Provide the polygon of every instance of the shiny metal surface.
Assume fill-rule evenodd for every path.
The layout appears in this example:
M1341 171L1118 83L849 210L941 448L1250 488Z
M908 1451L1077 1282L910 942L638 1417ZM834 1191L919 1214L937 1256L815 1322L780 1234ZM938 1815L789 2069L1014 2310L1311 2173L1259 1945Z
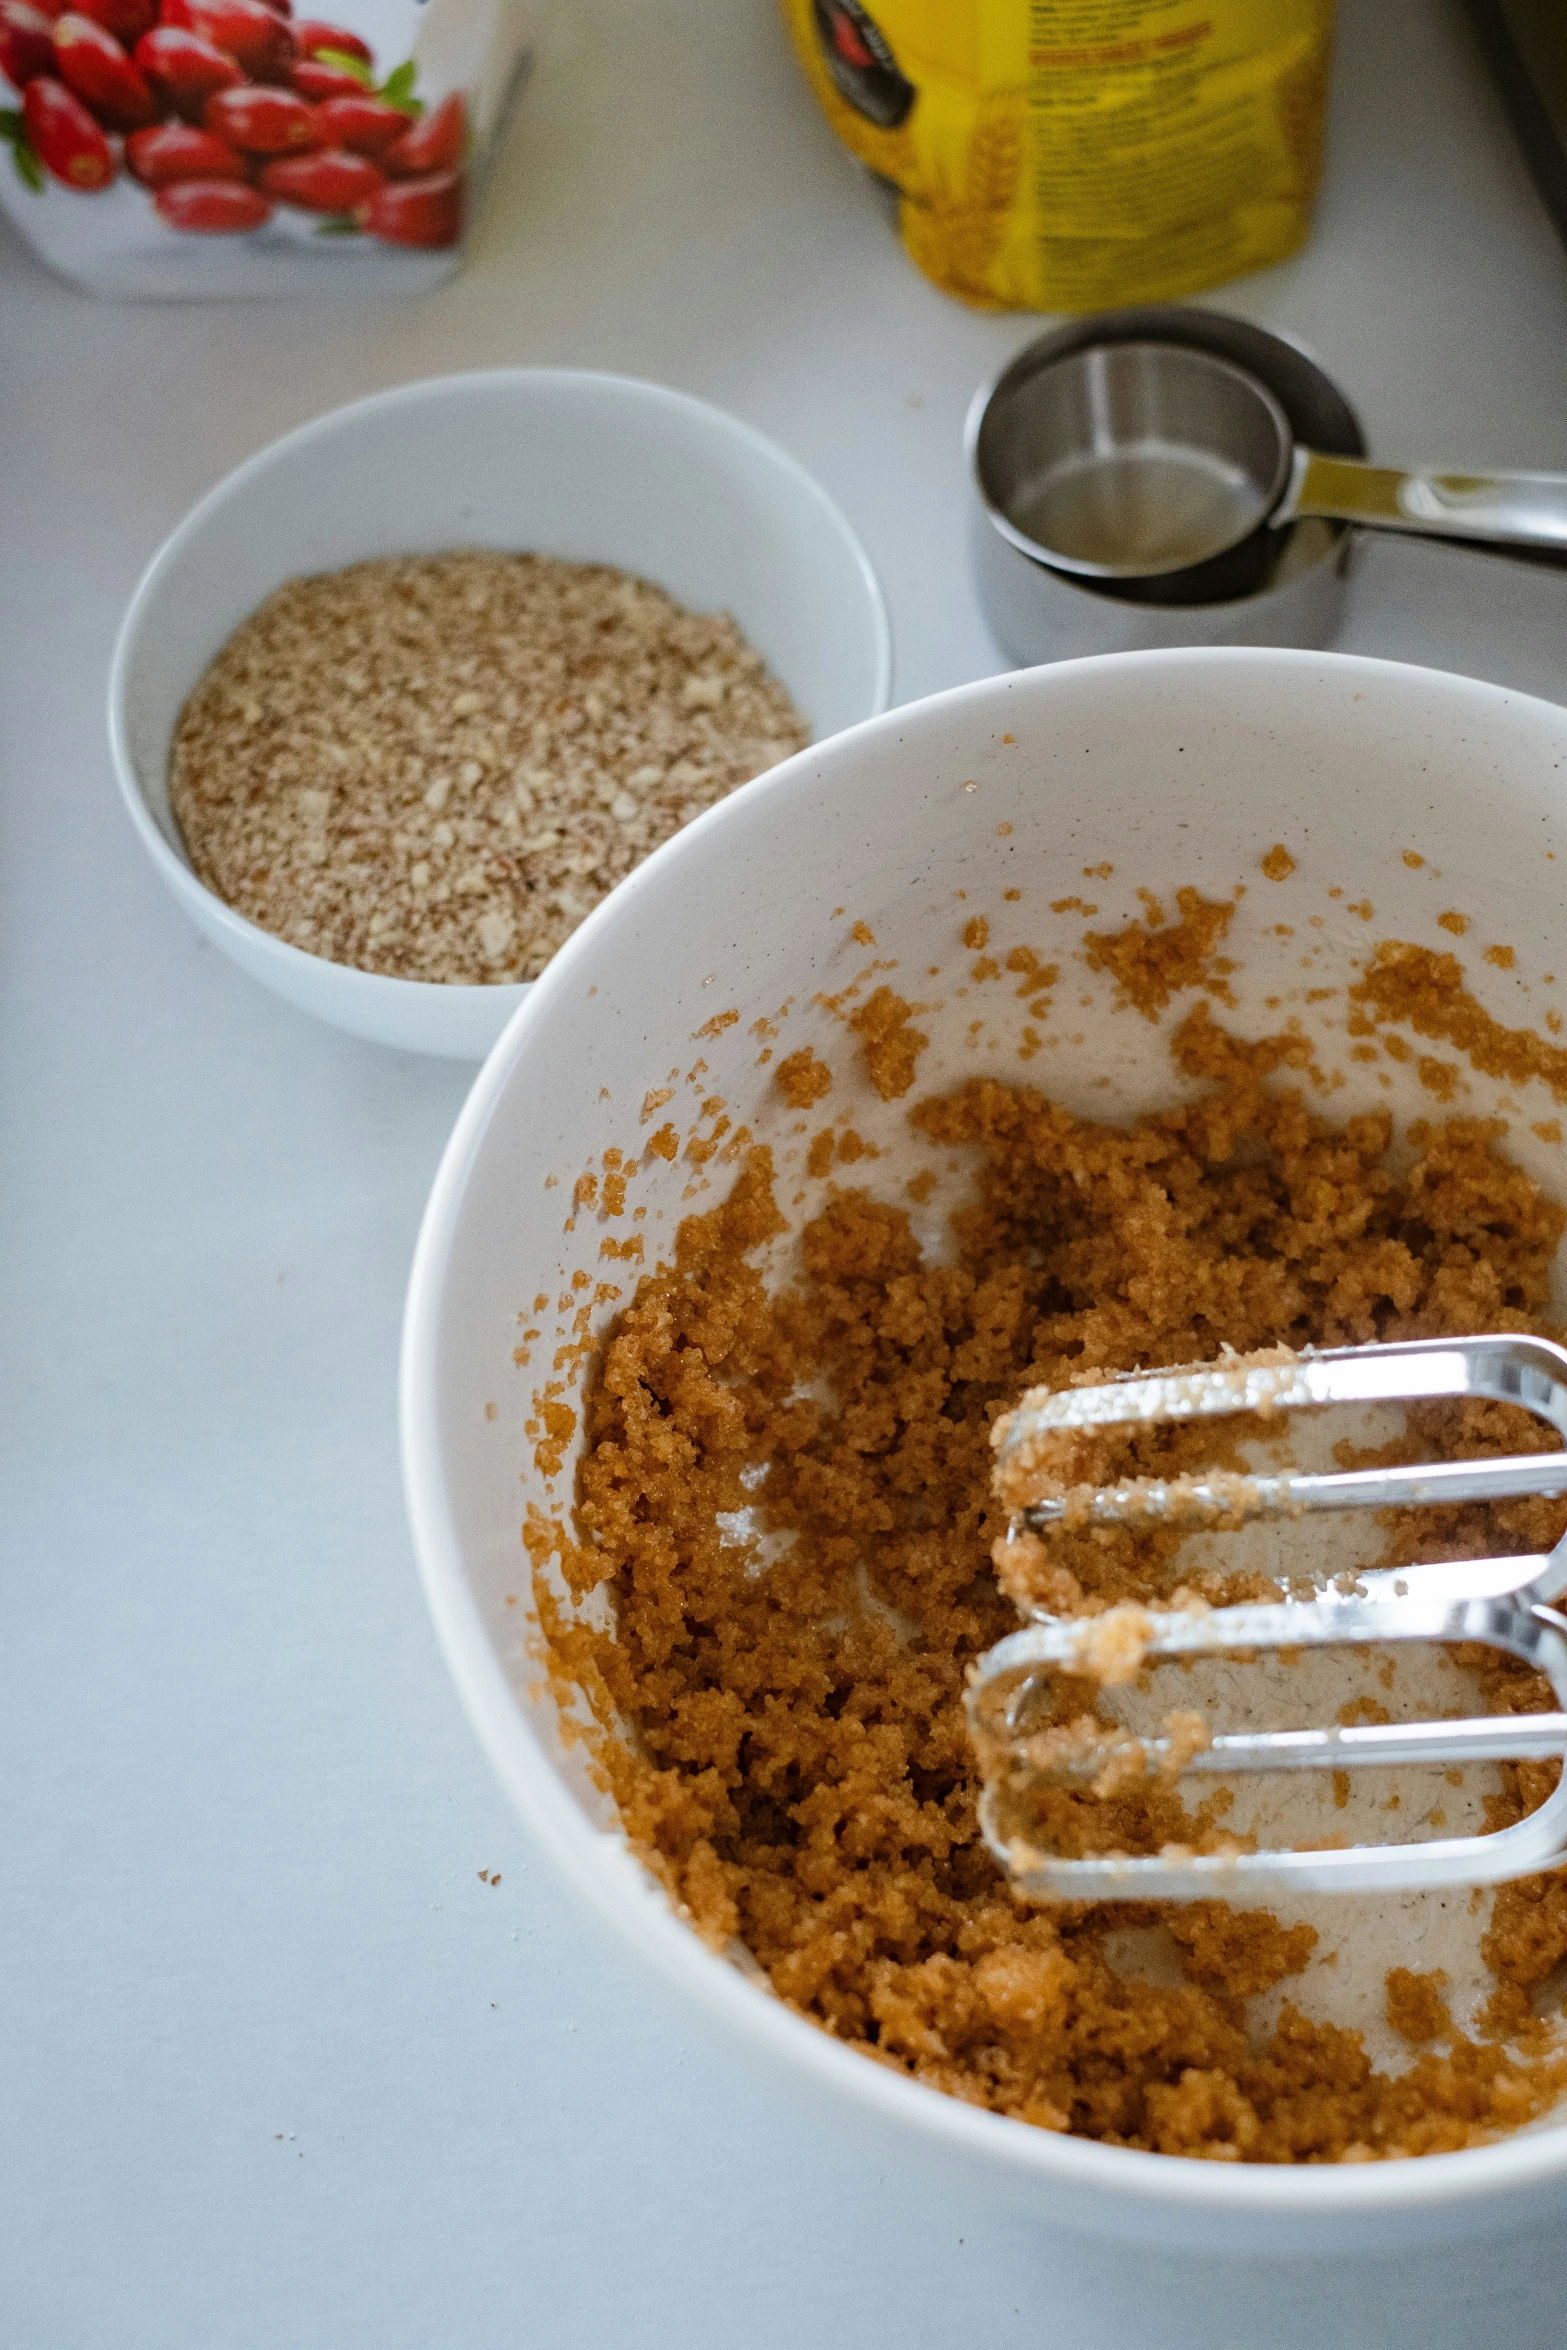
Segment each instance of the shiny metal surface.
M1155 579L1104 580L1050 566L1003 515L986 483L1004 470L996 437L1028 412L1035 378L1073 354L1137 343L1176 344L1229 362L1265 386L1285 415L1295 444L1352 457L1366 453L1360 423L1340 390L1307 352L1283 336L1221 311L1176 305L1146 305L1081 317L1030 341L972 401L965 436L973 490L969 526L970 561L984 614L999 645L1019 665L1085 655L1176 645L1240 644L1321 647L1333 644L1343 620L1348 572L1357 539L1344 525L1315 520L1263 527L1245 553Z
M1431 1728L1420 1724L1380 1724L1256 1733L1218 1733L1208 1747L1179 1762L1180 1771L1212 1775L1238 1770L1278 1770L1380 1766L1528 1759L1559 1759L1567 1749L1567 1713L1556 1713L1471 1719ZM1107 1749L1062 1760L1057 1775L1061 1784L1090 1783L1103 1764ZM1149 1771L1157 1771L1175 1757L1175 1743L1170 1737L1146 1737L1135 1742Z
M1177 343L1146 341L1095 347L1071 353L998 397L981 436L978 464L999 527L1021 550L1075 575L1107 581L1159 577L1187 569L1247 537L1277 504L1288 483L1292 445L1288 422L1273 395L1251 374L1230 362Z
M1374 529L1477 544L1549 551L1567 550L1567 475L1534 472L1478 473L1425 469L1406 471L1338 458L1301 448L1294 451L1288 487L1276 513L1280 521L1309 516L1335 519Z
M1308 517L1441 540L1554 555L1567 553L1567 475L1388 468L1308 445L1264 382L1237 362L1178 340L1146 339L1078 347L995 387L974 438L976 476L994 528L1022 553L1059 573L1179 602L1245 595L1261 583L1273 530Z
M968 541L973 581L991 633L1009 660L1020 667L1077 657L1177 646L1254 645L1315 649L1333 646L1343 625L1353 562L1361 541L1342 525L1307 520L1264 534L1279 547L1259 586L1247 593L1210 600L1156 601L1136 582L1131 593L1111 593L1104 584L1067 574L1026 556L1002 537L976 498L969 514Z
M1302 1355L1286 1363L1236 1363L1131 1378L1056 1394L1010 1415L998 1467L1037 1434L1126 1425L1152 1425L1252 1411L1274 1412L1321 1406L1471 1397L1523 1406L1551 1422L1567 1439L1567 1355L1550 1343L1521 1336L1336 1350ZM1529 1494L1559 1496L1567 1492L1566 1452L1317 1474L1263 1475L1211 1485L1199 1480L1151 1481L1096 1490L1084 1499L1091 1519L1100 1523L1237 1524L1251 1518L1298 1517L1311 1511L1459 1503ZM1042 1499L1022 1511L1024 1525L1042 1529L1068 1514L1066 1500ZM1567 1560L1561 1561L1538 1596L1554 1599L1567 1588Z
M1548 1678L1559 1702L1555 1713L1222 1733L1195 1752L1179 1752L1168 1737L1107 1725L1104 1739L1068 1752L1034 1745L1030 1714L1051 1673L1081 1673L1093 1619L1041 1617L988 1652L975 1668L967 1705L980 1749L1005 1758L988 1772L980 1819L990 1848L1021 1890L1042 1899L1194 1898L1233 1882L1238 1899L1275 1889L1371 1891L1499 1881L1559 1863L1567 1852L1567 1773L1535 1811L1500 1832L1394 1845L1064 1858L1042 1851L1016 1828L1034 1791L1089 1783L1119 1756L1140 1769L1242 1775L1417 1764L1456 1768L1483 1759L1567 1759L1567 1621L1551 1604L1567 1592L1567 1541L1547 1555L1445 1560L1336 1578L1302 1600L1145 1615L1136 1630L1142 1660L1252 1660L1258 1652L1477 1641L1523 1661ZM1026 1465L1026 1447L1039 1435L1318 1407L1470 1398L1517 1405L1544 1420L1567 1442L1567 1349L1540 1339L1506 1335L1346 1349L1159 1372L1025 1400L999 1429L998 1464ZM1298 1519L1317 1511L1567 1493L1567 1451L1339 1473L1132 1482L1116 1487L1040 1496L1016 1513L1013 1538L1071 1517L1093 1524L1236 1525L1253 1518Z

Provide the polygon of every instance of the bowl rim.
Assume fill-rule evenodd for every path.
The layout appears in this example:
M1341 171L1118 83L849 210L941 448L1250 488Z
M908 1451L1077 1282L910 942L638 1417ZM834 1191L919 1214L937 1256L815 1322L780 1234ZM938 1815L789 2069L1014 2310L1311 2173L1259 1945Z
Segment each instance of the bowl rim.
M871 734L937 723L1041 676L1115 675L1169 669L1331 671L1372 691L1392 683L1457 695L1479 710L1534 710L1567 730L1567 712L1543 699L1450 672L1366 656L1291 648L1184 647L1095 655L972 681L865 720L755 778L675 834L588 916L519 1006L471 1086L439 1164L414 1249L405 1307L399 1374L399 1424L405 1499L418 1569L444 1658L480 1744L523 1820L597 1918L689 2004L832 2096L877 2116L917 2151L922 2142L1028 2185L1086 2190L1134 2210L1242 2220L1272 2215L1308 2223L1477 2206L1567 2177L1567 2118L1469 2150L1361 2164L1271 2166L1227 2164L1102 2145L982 2110L871 2062L791 2010L698 1940L617 1838L591 1826L535 1742L477 1609L465 1572L441 1459L436 1362L445 1269L469 1177L498 1102L533 1026L548 1017L600 927L697 829L740 820L756 794L786 787L808 760L842 759Z
M329 970L363 1003L468 998L523 1000L534 981L430 982L371 972L302 949L246 918L220 898L169 843L150 805L130 749L128 707L143 620L151 599L184 558L190 544L229 500L274 466L287 463L306 447L343 430L370 411L435 406L503 386L539 386L569 396L573 389L611 390L636 402L684 413L714 437L726 437L793 485L841 542L851 561L864 602L873 657L872 719L890 707L893 657L890 623L883 589L865 547L840 506L804 464L771 437L719 405L654 381L607 370L499 366L417 378L335 406L268 442L219 478L183 516L152 554L135 585L117 632L108 675L107 718L110 752L121 798L136 834L169 887L244 958L268 957L280 973Z

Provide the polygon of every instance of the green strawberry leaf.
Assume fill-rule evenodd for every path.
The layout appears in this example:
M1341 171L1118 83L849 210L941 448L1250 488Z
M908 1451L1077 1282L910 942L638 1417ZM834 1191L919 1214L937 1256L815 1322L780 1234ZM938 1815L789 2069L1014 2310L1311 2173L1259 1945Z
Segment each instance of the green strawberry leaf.
M317 224L315 232L318 236L331 237L358 236L362 234L358 224L349 214L325 218Z
M39 195L44 193L46 182L41 164L25 128L23 117L17 109L0 109L0 139L9 145L15 170L23 185L32 193Z
M369 92L374 90L374 81L372 71L363 60L346 52L329 47L322 47L311 52L313 60L326 63L347 73Z
M417 74L417 65L410 59L394 69L377 93L384 103L416 119L424 113L424 104L413 95Z

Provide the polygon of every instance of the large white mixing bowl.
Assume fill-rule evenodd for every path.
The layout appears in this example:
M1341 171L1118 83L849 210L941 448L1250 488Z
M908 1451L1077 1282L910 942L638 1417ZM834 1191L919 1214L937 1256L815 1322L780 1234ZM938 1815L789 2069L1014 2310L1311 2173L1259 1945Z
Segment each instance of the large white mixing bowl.
M1286 2248L1330 2258L1567 2216L1567 2126L1555 2121L1479 2151L1362 2166L1274 2169L1163 2158L1050 2134L943 2097L838 2045L698 1942L624 1849L577 1748L563 1748L536 1656L519 1525L528 1502L551 1503L524 1430L574 1271L600 1276L600 1242L634 1227L569 1218L573 1179L608 1147L642 1149L639 1105L678 1070L669 1115L686 1127L706 1093L782 1151L802 1148L749 1023L792 1000L778 1052L813 1040L841 1072L830 1103L884 1151L853 1174L893 1196L913 1156L902 1103L883 1104L853 1074L843 1032L815 1002L881 957L904 993L930 1005L916 1096L981 1068L1041 1081L1074 1108L1115 1117L1178 1092L1160 1034L1072 961L1085 916L1050 902L1089 896L1107 928L1137 914L1136 886L1225 894L1245 881L1230 939L1243 1033L1277 1028L1271 994L1309 1023L1334 1017L1333 1002L1305 1006L1306 987L1343 987L1353 958L1383 935L1451 945L1435 916L1455 906L1474 918L1473 947L1504 940L1518 951L1510 972L1470 955L1472 986L1501 1020L1533 1027L1554 997L1544 974L1567 971L1567 711L1452 676L1337 655L1231 649L1130 654L1002 676L893 711L800 754L694 822L618 889L556 957L482 1070L446 1152L417 1247L404 1336L403 1427L408 1501L428 1595L450 1665L479 1735L520 1812L592 1908L706 2029L876 2141L881 2152L939 2159L1032 2208L1039 2223L1218 2252ZM959 927L978 911L1064 964L1054 1047L1020 1069L1012 1040L976 1049L968 1025L999 999L970 989ZM650 1262L672 1242L675 1220L721 1192L685 1196L698 1171L651 1157L635 1185ZM1510 1151L1560 1192L1567 1184L1560 1148L1530 1132L1558 1107L1532 1086L1509 1093ZM1332 1113L1386 1102L1408 1115L1433 1105L1400 1071L1393 1093L1323 1036L1324 1058L1346 1068ZM1429 1917L1409 1908L1356 1927L1374 1976L1425 1940ZM1275 885L1258 862L1280 840L1299 869ZM1466 1072L1465 1110L1497 1107L1499 1089ZM544 1331L530 1368L513 1365L521 1324Z

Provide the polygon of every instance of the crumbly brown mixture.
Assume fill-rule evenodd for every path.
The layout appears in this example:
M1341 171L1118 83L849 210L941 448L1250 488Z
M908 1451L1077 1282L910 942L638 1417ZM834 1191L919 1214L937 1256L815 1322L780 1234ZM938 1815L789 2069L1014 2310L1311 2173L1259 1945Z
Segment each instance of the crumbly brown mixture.
M199 878L250 920L305 950L376 973L446 983L531 979L603 894L687 820L809 740L804 721L728 616L690 614L654 585L613 569L524 554L474 552L377 560L283 585L229 639L189 698L175 735L170 800Z
M1476 2143L1545 2109L1561 2086L1558 2060L1504 2046L1502 2032L1528 2032L1530 1993L1567 1954L1567 1874L1503 1889L1486 1947L1499 1983L1492 2039L1443 2027L1397 2078L1375 2070L1358 2035L1286 2008L1271 2037L1249 2033L1244 2002L1307 1965L1313 1930L1210 1901L1166 1909L1024 1909L1012 1899L976 1830L978 1773L962 1710L966 1668L1017 1621L991 1570L990 1423L1028 1384L1062 1385L1082 1366L1168 1365L1241 1349L1541 1325L1562 1212L1499 1155L1496 1129L1465 1119L1418 1131L1407 1171L1387 1166L1390 1120L1373 1114L1333 1128L1266 1078L1301 1057L1297 1039L1237 1045L1199 1008L1176 1033L1178 1063L1208 1086L1194 1103L1115 1128L1075 1118L1036 1091L980 1081L913 1109L913 1126L938 1144L976 1144L986 1160L972 1203L954 1218L955 1261L925 1263L902 1210L847 1191L804 1229L801 1282L770 1295L751 1255L781 1229L766 1152L752 1150L727 1200L681 1227L676 1263L644 1278L613 1330L589 1391L576 1540L537 1524L534 1557L560 1552L575 1597L608 1586L609 1627L568 1620L537 1578L558 1672L588 1692L606 1728L597 1745L628 1831L711 1942L741 1938L782 1998L867 2056L974 2103L1056 2130L1172 2153L1283 2164L1415 2154ZM1171 1599L1178 1537L1158 1529L1062 1536L1062 1575L1081 1606ZM1563 1529L1564 1505L1524 1499L1468 1512L1411 1512L1406 1555L1544 1547ZM1452 1456L1516 1448L1534 1424L1499 1406L1435 1406L1422 1414L1421 1442ZM1194 1837L1170 1783L1146 1773L1116 1797L1126 1850ZM1185 1960L1175 1987L1123 1977L1106 1950L1112 1928L1159 1922ZM1553 1766L1510 1766L1497 1822L1540 1800ZM1526 1709L1541 1702L1534 1678L1491 1658L1495 1702ZM1142 1439L1178 1469L1192 1431L1171 1427ZM1395 1989L1397 2014L1423 2028L1435 2009ZM1091 1712L1093 1685L1066 1681L1067 1711Z
M1282 882L1296 870L1296 861L1283 843L1275 843L1260 861L1260 867L1265 876L1274 882Z
M1411 2044L1422 2045L1452 2033L1452 2018L1443 1993L1447 1986L1445 1975L1439 1970L1424 1974L1405 1968L1389 1969L1385 1983L1387 2017L1393 2029Z
M1183 885L1176 893L1180 922L1169 926L1163 904L1146 889L1137 892L1145 907L1145 918L1116 933L1084 933L1085 959L1090 969L1109 973L1117 983L1119 999L1152 1021L1166 1008L1175 993L1197 985L1226 1003L1233 1000L1227 978L1236 965L1216 951L1226 934L1234 912L1233 903L1204 900L1195 888Z
M929 1037L909 1025L916 1009L887 985L879 986L864 1005L849 1016L849 1025L859 1038L867 1071L881 1100L901 1098L913 1085L919 1055L927 1047Z
M833 1080L830 1068L807 1046L787 1056L776 1065L775 1077L790 1106L797 1109L808 1109L831 1090Z
M1149 1611L1136 1601L1122 1601L1085 1622L1078 1649L1079 1671L1101 1686L1117 1686L1137 1680L1154 1626Z
M1508 1028L1494 1019L1464 985L1463 967L1455 955L1389 939L1378 944L1360 980L1350 989L1351 1035L1372 1035L1380 1024L1397 1020L1420 1035L1454 1044L1480 1073L1520 1086L1535 1078L1546 1084L1558 1102L1567 1102L1567 1049L1548 1043L1532 1030ZM1421 1063L1421 1072L1444 1067L1437 1063ZM1498 950L1488 950L1486 960L1498 961ZM1505 950L1508 960L1499 967L1511 968L1512 950Z

